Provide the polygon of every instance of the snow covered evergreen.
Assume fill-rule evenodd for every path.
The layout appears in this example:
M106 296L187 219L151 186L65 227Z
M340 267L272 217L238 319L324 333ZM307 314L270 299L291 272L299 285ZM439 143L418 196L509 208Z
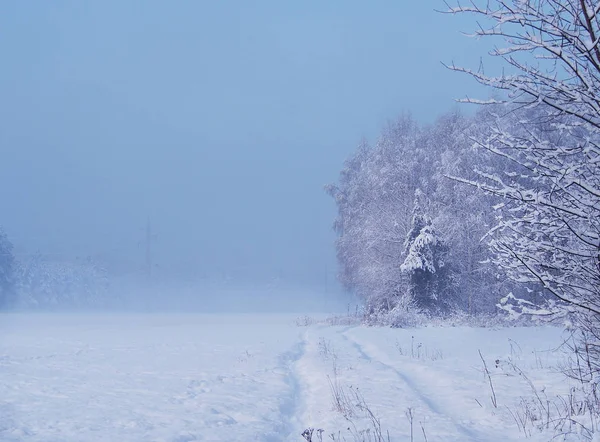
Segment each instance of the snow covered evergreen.
M400 267L400 271L407 275L409 282L409 291L406 295L410 297L418 308L424 311L433 312L447 311L451 308L450 291L450 271L445 262L447 251L447 247L433 225L431 219L424 214L417 199L414 206L411 226L405 244L404 260Z

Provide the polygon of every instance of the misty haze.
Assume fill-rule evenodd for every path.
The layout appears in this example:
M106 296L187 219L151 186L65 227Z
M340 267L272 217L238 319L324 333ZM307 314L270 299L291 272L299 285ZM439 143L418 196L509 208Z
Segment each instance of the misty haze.
M600 442L600 7L592 0L498 0L469 2L335 1L109 2L8 2L0 6L0 300L0 441L129 441L410 442L554 440Z

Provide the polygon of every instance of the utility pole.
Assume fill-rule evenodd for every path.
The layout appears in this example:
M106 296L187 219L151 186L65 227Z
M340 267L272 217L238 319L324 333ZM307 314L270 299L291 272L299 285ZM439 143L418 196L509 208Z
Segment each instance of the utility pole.
M152 242L157 240L157 234L152 232L151 222L150 220L150 216L148 216L146 225L145 244L145 262L147 277L150 281L152 272L152 262L153 264L152 255Z

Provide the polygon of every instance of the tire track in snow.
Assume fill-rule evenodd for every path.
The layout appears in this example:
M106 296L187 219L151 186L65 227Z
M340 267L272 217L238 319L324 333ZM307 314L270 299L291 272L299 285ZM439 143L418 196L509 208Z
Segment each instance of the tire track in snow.
M340 334L359 354L361 358L378 364L384 366L385 369L393 371L404 383L408 385L411 390L415 395L422 402L432 411L436 414L442 415L444 414L434 401L425 395L423 393L409 377L394 367L368 355L357 342L345 335L345 331Z
M434 414L443 419L448 419L456 429L461 441L483 442L486 441L496 441L497 439L468 427L457 421L453 413L449 413L441 407L424 392L410 376L393 366L370 354L364 349L362 345L347 335L349 329L340 331L339 335L355 349L362 359L377 364L386 370L393 372L409 389L417 399L422 403Z
M288 351L281 354L278 360L278 365L284 372L285 381L288 387L289 392L280 405L279 409L281 420L278 430L280 434L266 440L270 442L281 442L281 440L297 440L300 436L298 429L300 426L299 417L301 413L304 401L303 396L301 377L297 372L296 365L300 359L305 355L307 339L306 333L303 333L297 343ZM286 439L281 439L284 434Z

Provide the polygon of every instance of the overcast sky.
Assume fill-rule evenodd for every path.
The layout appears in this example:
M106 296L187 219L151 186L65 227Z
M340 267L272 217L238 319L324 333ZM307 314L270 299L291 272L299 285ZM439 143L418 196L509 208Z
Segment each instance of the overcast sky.
M440 61L452 61L478 67L482 44L459 34L474 27L464 18L434 13L445 6L441 1L371 0L303 1L140 1L4 2L0 5L0 200L0 222L21 252L34 250L66 256L101 254L111 259L125 258L143 265L143 252L138 248L148 215L158 236L155 252L157 265L184 273L216 274L228 270L258 277L281 274L299 284L319 279L336 264L331 225L336 209L322 187L336 180L340 167L364 135L372 140L386 121L406 110L425 123L454 106L453 98L482 92L470 79L444 69Z

